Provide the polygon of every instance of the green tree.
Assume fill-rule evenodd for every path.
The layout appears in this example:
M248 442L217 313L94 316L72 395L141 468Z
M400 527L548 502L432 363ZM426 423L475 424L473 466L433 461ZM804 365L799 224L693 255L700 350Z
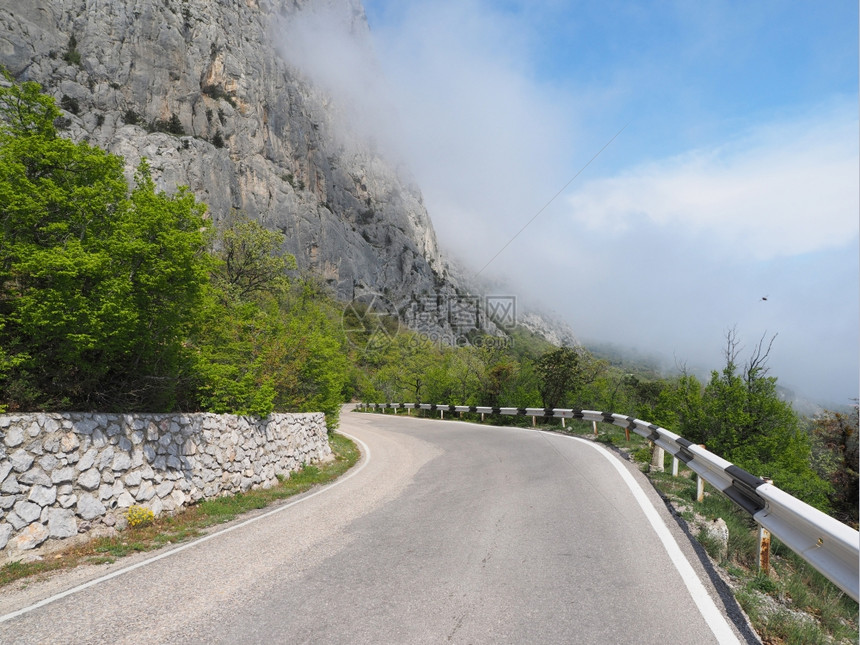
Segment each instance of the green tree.
M481 381L484 377L486 368L479 351L475 347L467 346L454 351L448 366L448 371L452 382L453 396L452 403L459 405L477 405Z
M697 419L694 405L688 412L694 412L685 420L684 429L693 431L688 438L705 444L709 450L759 476L772 478L777 486L820 508L828 508L829 485L816 474L811 466L811 438L801 427L799 418L790 405L781 399L776 390L776 378L768 375L767 362L775 337L766 342L762 336L742 369L738 367L739 342L735 331L731 330L726 336L725 365L720 372L713 371L709 382L704 389L701 401L701 416ZM698 422L698 432L688 424L692 421ZM696 402L692 396L688 402Z
M489 367L485 377L482 394L482 405L494 407L501 407L503 396L507 389L509 384L513 382L518 371L518 363L511 360L502 360Z
M259 223L234 210L222 228L215 244L214 254L220 261L214 272L214 278L218 287L224 291L233 299L245 299L265 293L274 294L288 286L287 271L296 269L296 262L294 256L280 252L285 238L282 233L266 229Z
M540 396L545 408L554 408L563 407L572 395L582 384L582 369L579 353L574 349L567 347L561 347L544 353L535 363L535 369L538 379Z
M195 352L196 396L200 406L211 411L264 415L274 411L324 411L331 427L335 424L348 374L343 348L325 306L326 296L309 280L300 280L291 285L284 272L295 268L295 258L281 252L284 235L269 230L243 215L234 212L213 242L214 267L212 271L211 289L203 311L205 323L199 327L192 343Z
M83 142L75 143L58 137L52 121L60 114L51 98L42 94L36 83L11 84L0 89L0 320L0 369L6 372L0 388L10 407L17 409L73 408L86 409L162 409L171 406L187 365L182 343L195 318L195 304L207 279L205 209L184 189L171 196L156 192L145 163L138 169L135 188L129 193L123 174L122 159Z
M657 398L652 417L647 420L679 433L683 437L696 443L702 443L702 428L704 424L704 409L702 397L704 388L698 379L684 370L682 374L675 383L666 385Z
M851 411L847 413L829 411L812 422L814 466L816 470L832 487L831 500L835 515L842 521L857 526L860 501L858 497L858 471L860 471L860 458L858 458L858 406L854 405Z

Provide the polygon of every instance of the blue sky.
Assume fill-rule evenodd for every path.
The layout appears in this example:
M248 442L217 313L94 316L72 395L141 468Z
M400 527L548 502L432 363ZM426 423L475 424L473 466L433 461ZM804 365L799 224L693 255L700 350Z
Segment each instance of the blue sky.
M536 302L564 318L582 339L616 342L706 369L719 368L725 330L735 326L748 349L764 334L778 334L769 364L782 383L816 399L845 405L858 396L860 305L858 140L858 8L855 2L726 1L564 2L557 0L365 0L371 32L361 49L342 50L339 36L317 34L308 69L361 115L354 118L388 155L408 170L421 188L442 247L477 272L623 127L623 131L482 274L502 281L523 301Z

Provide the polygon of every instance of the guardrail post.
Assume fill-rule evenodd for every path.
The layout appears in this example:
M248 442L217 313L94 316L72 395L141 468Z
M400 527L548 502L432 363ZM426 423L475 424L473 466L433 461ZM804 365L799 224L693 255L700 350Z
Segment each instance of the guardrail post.
M440 419L444 420L444 410L442 409L440 409Z
M677 477L678 475L679 465L679 461L677 457L678 456L673 456L672 469L672 473L673 477Z
M650 466L650 472L664 472L664 449L652 443L652 458Z
M536 416L532 415L532 427L536 427Z
M483 423L485 420L485 413L481 412L481 422Z
M701 475L697 474L697 502L703 502L704 496L704 480ZM705 444L699 444L700 448L705 448Z
M757 563L758 571L769 577L769 568L771 535L770 531L759 524L758 538L759 542L759 548L757 558ZM772 479L763 477L762 480L768 483L772 483Z
M758 571L766 576L769 576L769 562L770 552L771 534L767 529L760 525L759 526L758 538L759 540L759 549L757 559L757 563Z
M592 421L593 426L593 430L594 436L597 436L598 434L597 423L596 421Z
M562 417L561 419L562 423L562 427L565 428L566 426L565 421L566 421L565 417Z

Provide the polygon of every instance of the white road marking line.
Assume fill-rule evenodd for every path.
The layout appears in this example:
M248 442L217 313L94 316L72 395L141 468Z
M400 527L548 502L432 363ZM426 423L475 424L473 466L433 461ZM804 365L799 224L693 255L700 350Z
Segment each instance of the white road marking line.
M362 462L359 467L340 478L311 494L235 525L231 526L184 544L155 556L72 588L44 599L34 604L15 611L0 617L0 623L2 623L69 596L163 559L195 546L273 515L330 490L355 476L364 469L371 459L371 453L369 447L361 440L347 433L338 431L343 435L359 444L364 452Z
M725 618L716 605L655 508L639 484L616 457L603 448L590 441L576 437L558 435L558 437L578 441L596 450L608 460L619 473L637 501L679 573L694 602L719 643L724 644L741 644Z

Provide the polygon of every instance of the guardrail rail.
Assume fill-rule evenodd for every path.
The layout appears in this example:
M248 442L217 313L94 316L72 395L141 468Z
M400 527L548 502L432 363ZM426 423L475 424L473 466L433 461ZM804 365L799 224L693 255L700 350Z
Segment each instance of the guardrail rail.
M414 403L360 403L356 408L367 410L424 410L441 414L458 412L582 420L612 424L634 432L647 439L673 456L751 515L758 524L775 536L857 602L860 591L860 533L773 485L666 429L630 416L598 411L570 409L466 406Z

